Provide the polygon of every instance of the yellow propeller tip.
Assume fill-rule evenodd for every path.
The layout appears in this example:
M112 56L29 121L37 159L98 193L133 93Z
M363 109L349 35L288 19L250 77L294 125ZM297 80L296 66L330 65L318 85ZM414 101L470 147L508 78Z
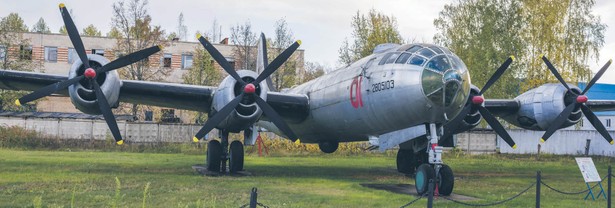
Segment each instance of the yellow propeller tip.
M612 63L612 59L611 59L607 62Z
M64 3L60 3L59 6L59 8L64 8L65 6L65 4Z
M542 59L544 56L544 52L542 55L541 53L539 57Z
M199 39L203 36L199 33L197 33L196 36L197 39Z
M541 143L544 143L545 141L542 137L540 140Z
M512 147L512 149L516 149L517 147L517 145L515 143Z
M516 59L514 55L512 55L509 57L513 60L511 61L515 61L515 59Z
M615 143L612 139L612 141L610 141L610 144L613 145Z
M195 143L199 142L199 139L197 137L193 137L192 141L193 139L193 143L194 141Z
M16 99L14 103L15 103L16 106L21 106L21 101L20 103L19 99Z
M121 145L124 144L124 141L122 140L116 142L117 145Z
M297 40L297 42L300 46L302 43L302 41L301 40Z
M295 142L296 144L300 144L301 143L299 139L298 138Z
M162 45L158 45L159 50L163 51L162 50L164 49L164 46Z

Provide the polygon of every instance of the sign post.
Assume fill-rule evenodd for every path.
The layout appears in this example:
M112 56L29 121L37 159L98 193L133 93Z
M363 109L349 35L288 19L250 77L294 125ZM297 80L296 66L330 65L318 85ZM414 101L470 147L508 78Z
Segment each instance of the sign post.
M588 187L588 193L585 198L586 201L589 196L593 197L592 198L592 200L594 200L602 195L605 199L607 198L603 188L601 184L601 178L593 162L592 158L588 157L577 157L575 159L580 170L582 174L587 187ZM600 187L600 191L596 198L594 195L590 185L588 184L591 182L597 182L599 187Z

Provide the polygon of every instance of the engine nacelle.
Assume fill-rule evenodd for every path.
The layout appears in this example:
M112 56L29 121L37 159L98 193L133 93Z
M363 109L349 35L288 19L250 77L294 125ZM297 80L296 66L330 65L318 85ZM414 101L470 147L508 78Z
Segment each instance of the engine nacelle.
M568 105L574 102L575 96L567 92L567 89L562 85L558 83L552 83L550 84L546 84L534 89L528 91L516 97L515 100L519 101L520 107L517 113L502 117L506 121L514 125L525 129L532 130L543 131L547 129L550 125L566 107ZM576 124L582 117L581 109L573 109L573 112L560 128L564 128ZM580 95L581 91L577 86L569 85L572 91Z
M87 79L84 80L68 87L68 91L72 102L75 107L84 113L95 115L100 115L101 113L99 109L95 93L92 87ZM121 83L118 73L114 70L106 73L98 74L96 78L108 102L111 107L118 107L119 95ZM76 59L69 72L68 80L69 79L82 75L86 69L80 59ZM88 57L90 66L95 69L108 63L110 61L99 55L89 54Z
M257 105L254 98L248 95L244 95L243 99L231 114L217 126L217 128L224 129L231 132L239 132L253 125L259 119L262 114L262 110ZM212 109L209 115L210 119L216 113L239 95L245 89L233 77L227 76L220 84L216 90L213 97ZM256 72L247 70L236 71L245 82L249 83L255 80L258 75ZM255 86L256 90L255 94L265 100L267 100L267 96L268 88L264 81Z

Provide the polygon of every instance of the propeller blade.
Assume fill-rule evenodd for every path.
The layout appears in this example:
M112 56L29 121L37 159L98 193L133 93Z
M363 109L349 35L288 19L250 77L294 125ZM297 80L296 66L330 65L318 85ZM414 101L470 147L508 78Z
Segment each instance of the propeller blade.
M86 54L85 48L83 43L80 37L79 32L76 27L68 11L63 3L62 2L59 6L61 13L66 29L68 35L79 57L86 69L91 68L89 64L89 60Z
M108 102L104 94L99 85L95 79L90 80L90 81L96 94L96 97L98 101L98 105L101 112L112 134L115 139L117 144L119 145L123 144L123 140L121 136L119 128L115 119L115 117L112 112Z
M585 116L595 128L611 145L614 144L613 139L609 134L607 130L595 114L585 105L581 105L581 109L583 112Z
M297 136L294 133L286 123L276 111L265 101L260 97L255 95L257 105L262 109L264 113L279 129L293 141L293 142L297 140Z
M244 95L243 91L240 95L235 98L225 106L212 117L208 119L204 126L201 128L193 138L193 142L197 142L202 138L214 128L221 122L235 109L242 99Z
M442 138L447 138L452 135L455 130L457 130L457 128L456 128L463 120L470 111L472 107L472 104L468 103L467 103L457 116L452 120L447 123L446 126L450 128L448 131L446 131Z
M197 38L199 41L210 54L215 61L230 75L237 81L241 83L243 85L247 84L241 78L228 62L224 56L208 41L202 36L199 34L197 34Z
M501 76L508 68L510 65L515 59L515 57L511 55L496 71L492 76L487 82L484 86L479 93L479 95L481 95L489 89Z
M492 128L508 145L514 149L516 149L516 144L511 137L500 123L486 108L482 106L478 106L478 109L481 114L481 115L485 120Z
M116 69L135 63L148 57L151 55L156 53L162 50L162 45L157 45L159 46L155 46L138 51L125 56L123 56L103 66L96 71L98 75L98 73L105 73L112 70Z
M273 60L257 78L256 80L252 82L252 83L256 85L268 77L272 74L293 54L296 49L300 46L301 42L302 41L298 40L279 55Z
M587 85L581 94L583 95L596 83L608 68L612 62L612 60L609 60L599 71L592 79Z
M84 74L65 81L55 83L44 87L30 93L22 97L15 101L16 105L18 105L42 98L43 97L48 96L69 86L78 82L84 78Z
M546 57L547 56L542 55L541 57L542 59L545 63L554 76L558 79L560 83L564 85L567 89L569 92L570 90L570 89L566 82L564 81L562 77L557 70Z
M543 135L541 139L541 142L545 142L555 131L559 129L564 122L565 122L572 112L575 107L578 103L571 103L563 110L548 128Z

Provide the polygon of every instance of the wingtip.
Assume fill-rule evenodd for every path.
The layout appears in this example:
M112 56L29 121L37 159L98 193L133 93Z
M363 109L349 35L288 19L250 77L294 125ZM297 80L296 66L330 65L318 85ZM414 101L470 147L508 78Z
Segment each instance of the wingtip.
M511 55L510 57L512 61L516 61L514 60L516 59L514 55Z
M64 3L60 3L59 6L59 8L64 8L65 6L65 4Z
M124 140L120 140L115 143L118 145L123 145L124 144Z
M199 139L197 137L193 137L192 139L194 143L200 142L199 141Z
M16 106L21 106L21 101L20 103L19 99L16 99L14 103L15 103Z
M543 143L546 141L542 138L540 138L540 142Z
M517 147L517 145L515 143L512 147L512 149L516 149Z

